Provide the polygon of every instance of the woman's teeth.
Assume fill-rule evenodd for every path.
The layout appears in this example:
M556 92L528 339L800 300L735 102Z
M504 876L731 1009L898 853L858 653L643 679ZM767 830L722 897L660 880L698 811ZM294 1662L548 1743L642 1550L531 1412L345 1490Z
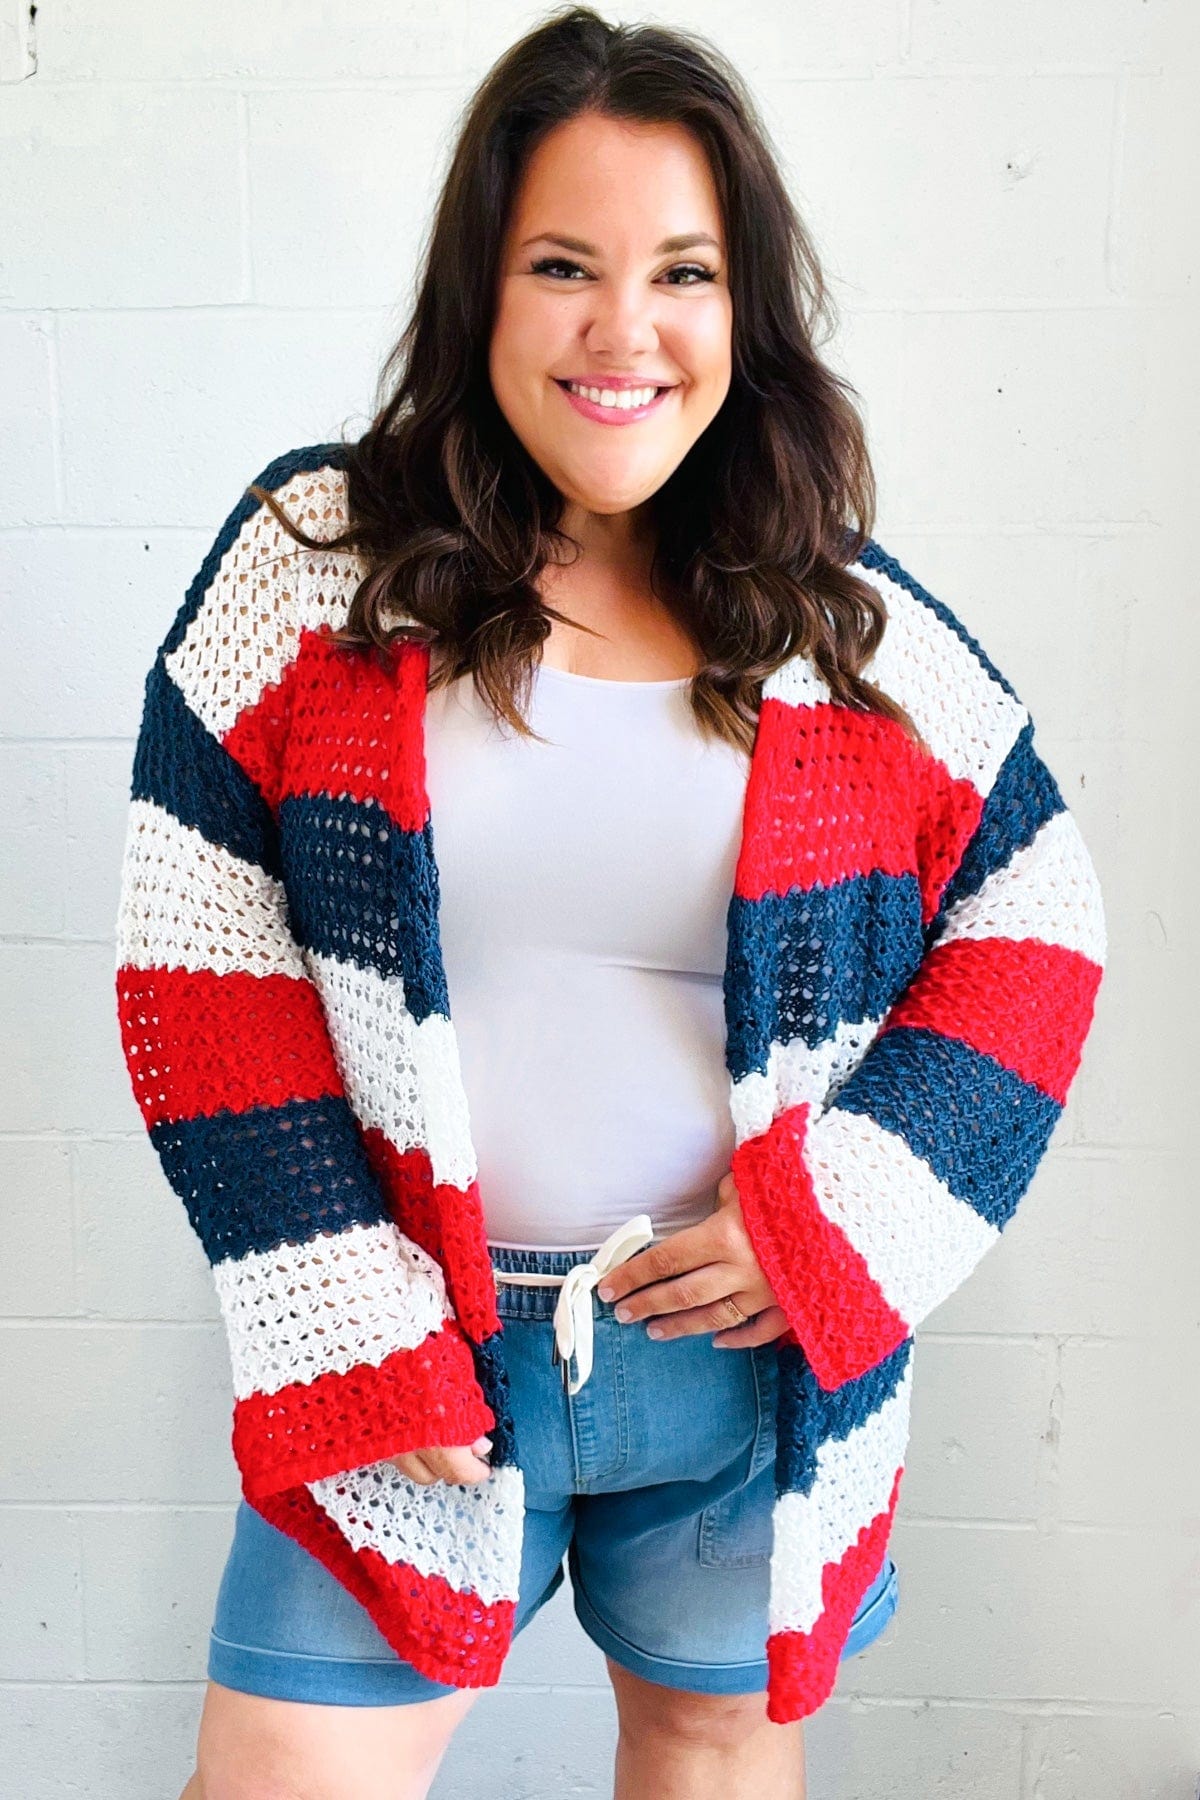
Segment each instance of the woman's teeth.
M570 382L565 384L569 391L600 405L615 407L620 410L626 410L651 403L660 390L654 386L637 389L616 390L609 388L586 387Z

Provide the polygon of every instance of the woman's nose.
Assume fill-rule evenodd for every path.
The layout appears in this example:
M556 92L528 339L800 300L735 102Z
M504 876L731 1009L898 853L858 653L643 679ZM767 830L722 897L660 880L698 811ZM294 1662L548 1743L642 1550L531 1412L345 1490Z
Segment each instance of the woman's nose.
M654 351L658 343L658 325L654 304L638 293L614 288L605 293L598 293L594 301L592 317L586 335L588 351L624 357L636 352Z

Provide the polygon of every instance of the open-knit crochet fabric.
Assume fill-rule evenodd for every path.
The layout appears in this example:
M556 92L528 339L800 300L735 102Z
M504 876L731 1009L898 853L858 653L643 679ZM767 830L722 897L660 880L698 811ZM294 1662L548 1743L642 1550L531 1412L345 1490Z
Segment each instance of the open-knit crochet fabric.
M149 669L133 771L117 925L117 1011L132 1087L158 1158L210 1261L231 1355L234 1451L246 1500L318 1558L363 1605L397 1653L433 1679L465 1687L495 1684L512 1638L525 1489L438 926L438 877L422 750L429 647L408 641L390 662L332 641L364 570L350 553L303 549L248 491L219 530ZM865 674L907 707L924 746L893 721L836 703L812 662L797 654L764 682L729 914L725 1001L734 1176L748 1232L788 1324L779 1340L767 1712L779 1723L811 1714L829 1695L857 1605L882 1566L904 1469L917 1327L974 1269L1012 1216L1045 1152L1081 1057L1105 960L1104 917L1095 869L1014 690L958 618L871 540L854 566L886 602L887 631ZM344 446L289 451L256 478L313 537L333 537L348 517ZM481 1483L412 1483L388 1459L413 1448L468 1444L485 1430L493 1439L491 1475Z

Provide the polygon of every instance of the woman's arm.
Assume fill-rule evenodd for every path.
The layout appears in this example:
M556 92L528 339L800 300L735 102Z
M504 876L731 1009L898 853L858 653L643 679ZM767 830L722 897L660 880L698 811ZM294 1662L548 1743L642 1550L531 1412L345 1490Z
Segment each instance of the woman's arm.
M148 673L134 764L117 925L116 991L122 1044L135 1096L157 1155L212 1265L230 1352L235 1400L233 1447L248 1495L265 1495L429 1444L467 1445L496 1422L475 1378L472 1350L455 1320L440 1265L393 1224L348 1102L319 997L289 925L273 800L285 730L280 685L297 640L299 546L284 538L269 511L247 495L224 523ZM306 475L281 461L259 477L302 522Z
M1106 957L1105 922L1097 875L1074 818L1034 745L1032 721L1008 688L1004 708L1011 730L1015 706L1023 719L985 795L975 827L949 872L936 913L927 926L925 955L911 981L885 1016L868 1049L822 1108L798 1103L734 1151L732 1168L754 1251L789 1322L783 1341L800 1343L821 1386L828 1390L865 1373L901 1344L971 1272L1011 1218L1048 1144L1081 1058ZM961 793L947 783L947 804L961 808ZM955 820L947 814L942 841L952 838ZM1003 680L981 654L977 668ZM908 579L889 561L887 574Z

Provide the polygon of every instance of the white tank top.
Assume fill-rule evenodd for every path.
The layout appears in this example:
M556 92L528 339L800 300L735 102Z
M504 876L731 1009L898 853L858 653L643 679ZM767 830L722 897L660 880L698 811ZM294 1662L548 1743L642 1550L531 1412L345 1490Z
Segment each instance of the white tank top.
M732 1153L723 998L726 930L750 758L730 744L702 739L691 713L687 679L635 682L590 677L536 666L527 720L549 743L529 741L495 718L466 675L426 697L426 781L440 889L440 935L489 1244L593 1250L632 1213L647 1211L657 1232L674 1231L709 1216Z

